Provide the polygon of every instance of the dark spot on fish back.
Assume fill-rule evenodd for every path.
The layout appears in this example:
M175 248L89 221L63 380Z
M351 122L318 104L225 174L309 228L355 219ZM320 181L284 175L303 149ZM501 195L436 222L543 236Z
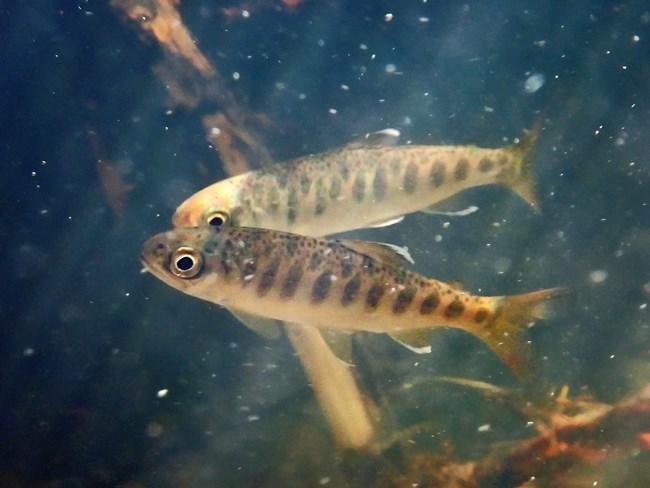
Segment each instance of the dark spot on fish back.
M286 242L286 247L287 253L291 256L295 254L298 248L299 238L296 236L292 235L288 235L288 238Z
M385 286L380 283L376 283L371 286L368 292L366 298L366 303L367 307L373 309L377 308L381 299L385 292Z
M421 302L420 311L421 314L429 314L433 312L438 306L440 302L440 298L438 292L434 291L426 296Z
M503 154L501 154L497 159L497 164L500 166L504 166L508 164L509 162L509 160L507 156Z
M494 161L492 159L484 157L479 162L479 163L478 167L481 172L488 172L493 169L494 165Z
M483 308L480 308L476 313L474 319L476 323L480 323L486 321L489 315L489 311Z
M406 287L398 293L392 309L393 313L398 314L404 313L414 298L416 293L416 287Z
M460 158L458 161L454 171L454 177L456 181L461 181L466 179L468 175L469 161L465 158Z
M410 161L407 166L404 174L403 185L404 191L407 193L412 193L416 190L417 186L418 170L418 166L414 161Z
M276 258L265 268L261 275L260 280L257 287L257 296L262 297L266 295L274 285L277 275L278 270L280 265L280 259Z
M313 271L317 269L323 261L323 259L322 252L317 250L311 254L310 259L309 266L309 270Z
M365 178L365 174L363 170L359 170L356 175L354 182L353 189L353 196L356 201L360 203L364 200L365 194L365 184L366 186Z
M347 255L342 258L342 259L340 263L341 267L341 274L343 278L347 278L352 272L354 269L354 265L352 261L351 255Z
M464 311L464 306L457 296L447 307L445 314L447 317L454 318L460 316Z
M289 177L289 173L286 168L285 168L281 166L276 167L279 169L275 175L276 180L280 188L283 189L287 187Z
M320 275L315 279L311 292L311 299L313 303L318 303L326 299L330 291L332 283L332 273L328 270Z
M361 277L358 272L351 280L347 282L344 288L343 293L341 300L342 305L346 306L352 303L356 298L358 294L361 284Z
M350 166L345 156L342 157L344 158L341 162L339 166L340 173L344 181L346 181L349 179L351 172Z
M293 297L297 290L303 275L302 267L298 264L294 264L289 270L283 281L280 293L281 298L285 299Z
M384 198L387 188L387 181L386 172L383 166L379 165L376 170L375 175L373 181L373 192L376 200L381 200Z
M445 175L445 164L441 161L437 160L433 162L430 170L429 179L430 184L435 187L439 187L444 181Z

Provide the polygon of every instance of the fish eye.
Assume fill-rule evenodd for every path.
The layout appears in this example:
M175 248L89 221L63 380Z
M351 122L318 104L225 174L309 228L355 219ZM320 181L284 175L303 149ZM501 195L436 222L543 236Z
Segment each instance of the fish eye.
M216 227L220 227L229 222L229 216L226 212L219 210L214 210L206 213L206 221L209 226Z
M171 257L171 270L174 275L183 278L193 278L201 271L203 264L203 258L200 252L190 247L180 247L175 250Z

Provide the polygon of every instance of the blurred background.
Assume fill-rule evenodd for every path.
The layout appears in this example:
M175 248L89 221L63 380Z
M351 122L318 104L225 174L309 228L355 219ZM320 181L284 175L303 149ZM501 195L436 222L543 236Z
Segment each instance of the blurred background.
M458 197L458 209L475 204L480 211L463 218L415 214L393 227L353 232L348 236L409 246L418 272L486 294L514 294L552 286L572 286L575 298L566 313L529 331L539 368L533 385L520 385L483 344L458 331L436 330L430 356L416 356L385 337L360 335L354 340L360 383L378 404L388 437L421 425L407 436L416 451L459 463L485 458L496 446L536 436L522 411L477 389L437 382L437 376L469 378L512 389L525 400L542 406L565 384L570 395L612 405L647 385L650 375L650 8L646 2L421 1L375 2L250 0L239 2L138 0L106 1L12 2L0 7L0 114L3 277L0 314L0 486L258 486L383 486L386 466L409 466L382 455L348 454L337 450L297 358L285 338L271 344L253 335L224 309L183 295L140 270L139 247L150 235L169 229L174 208L194 192L228 174L227 160L242 147L222 147L205 120L221 112L247 146L250 167L339 147L370 131L399 128L402 143L505 146L537 123L542 129L533 157L542 213L536 214L504 188L475 188ZM566 486L611 486L615 479L636 487L650 484L649 443L643 439L617 461L575 469ZM182 44L178 21L193 42Z

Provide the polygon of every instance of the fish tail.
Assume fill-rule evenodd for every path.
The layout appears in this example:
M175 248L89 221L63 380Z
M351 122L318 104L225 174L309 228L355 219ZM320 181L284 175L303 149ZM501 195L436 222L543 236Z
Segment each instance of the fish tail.
M497 308L493 316L483 328L477 333L511 370L520 378L529 382L534 373L531 363L532 358L530 344L524 339L524 332L536 319L547 319L555 316L564 304L562 298L567 296L570 292L565 288L550 288L519 295L499 297Z
M515 164L514 171L506 173L502 182L508 186L523 199L538 213L540 213L539 201L536 193L534 172L532 162L532 154L539 136L540 128L537 123L532 129L527 131L521 139L509 148L515 159Z

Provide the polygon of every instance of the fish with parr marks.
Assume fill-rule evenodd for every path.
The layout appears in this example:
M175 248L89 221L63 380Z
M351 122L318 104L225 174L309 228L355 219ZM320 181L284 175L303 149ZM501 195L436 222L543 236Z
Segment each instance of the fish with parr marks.
M500 185L508 187L537 209L531 164L531 153L537 137L537 129L531 130L516 144L499 148L484 148L468 145L395 145L399 131L388 129L368 135L363 142L354 142L334 150L295 159L231 177L215 183L197 192L178 207L172 220L175 227L219 226L228 221L233 225L267 228L314 236L322 236L362 228L389 225L397 222L406 214L419 211L436 213L436 204L466 189L483 185Z
M566 293L563 288L551 288L514 296L477 296L449 284L422 276L401 266L404 257L377 243L320 239L271 230L229 226L216 228L178 228L152 237L142 246L141 259L147 270L169 285L189 295L227 307L242 313L340 332L360 331L387 333L400 342L421 350L422 344L411 344L418 331L426 334L433 327L449 327L461 329L481 339L517 374L525 377L529 371L529 346L523 338L523 332L534 320L548 317L557 307L559 297Z

